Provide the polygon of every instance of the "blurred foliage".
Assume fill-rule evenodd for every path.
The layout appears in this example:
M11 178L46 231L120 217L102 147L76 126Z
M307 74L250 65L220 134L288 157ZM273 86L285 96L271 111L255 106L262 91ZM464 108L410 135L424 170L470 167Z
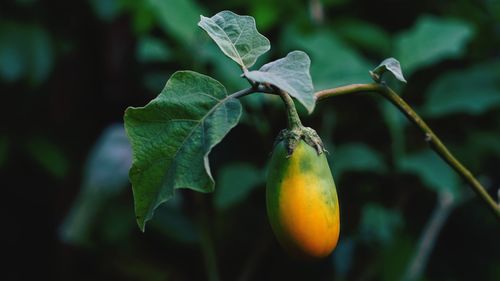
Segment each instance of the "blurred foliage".
M395 240L396 230L401 227L403 220L399 211L389 210L379 205L372 203L368 203L363 207L360 226L359 234L364 241L372 241L386 245Z
M461 195L462 187L457 174L444 161L440 161L440 158L432 151L426 150L403 157L398 164L402 171L410 172L418 176L425 184L425 186L437 192L451 192L458 199Z
M65 177L69 168L69 164L65 154L61 150L54 142L47 139L47 138L36 136L37 137L32 137L26 142L25 146L28 153L32 156L33 160L39 164L43 169L53 176L57 178L61 178Z
M492 108L496 108L500 103L500 96L498 91L500 78L500 61L494 61L476 65L468 69L456 71L451 71L443 75L433 83L427 93L427 97L426 102L423 107L423 111L426 115L439 117L444 115L456 113L466 113L476 115L483 113Z
M270 39L272 48L252 69L297 49L307 52L311 59L311 74L316 90L352 83L371 82L368 72L389 56L399 60L408 84L397 84L394 78L384 77L422 116L464 164L495 194L500 184L500 80L500 6L497 1L358 1L338 0L284 1L108 0L58 1L3 1L0 5L0 83L2 104L0 134L0 172L5 184L7 209L15 214L6 216L8 231L6 254L16 266L6 274L5 280L49 279L54 280L207 280L207 259L215 259L221 280L400 280L441 192L450 192L461 198L438 237L427 268L419 280L500 280L498 223L445 163L428 149L422 135L386 101L368 94L340 97L319 103L311 117L302 109L303 123L320 131L327 148L340 199L342 228L339 246L330 259L308 264L289 257L279 246L271 233L265 214L265 170L275 135L287 124L278 98L260 95L241 98L244 111L242 121L210 155L217 188L212 195L176 190L173 199L159 209L144 234L136 228L131 188L128 179L131 154L122 124L124 108L144 105L161 91L172 72L188 68L216 78L232 93L246 86L237 65L225 57L197 25L200 13L208 17L224 9L255 17L259 31ZM207 251L206 242L213 242L215 257Z
M257 168L251 165L243 163L236 163L225 167L219 172L217 190L215 193L214 202L216 208L221 209L225 209L239 203L248 197L253 188L254 188L263 182L265 176ZM236 187L234 184L238 183Z
M0 46L0 77L7 82L12 82L25 78L30 84L37 84L47 79L53 66L54 60L54 52L50 37L46 30L39 26L22 23L3 21L0 24L0 42L3 42Z
M339 180L343 173L349 171L381 172L386 172L387 169L386 164L378 152L364 144L360 143L349 143L336 148L334 156L330 158L334 159L332 171Z
M464 52L467 43L473 34L472 28L464 22L450 19L440 19L424 15L418 19L413 28L406 32L401 33L396 39L395 44L395 55L405 67L405 73L411 74L414 70L434 64L442 60L461 56Z

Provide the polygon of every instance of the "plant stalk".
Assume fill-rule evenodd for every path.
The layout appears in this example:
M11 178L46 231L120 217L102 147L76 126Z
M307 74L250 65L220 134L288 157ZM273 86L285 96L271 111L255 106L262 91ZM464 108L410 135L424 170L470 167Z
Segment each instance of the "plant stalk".
M289 95L289 94L283 91L278 90L281 97L285 104L288 120L288 126L289 130L295 130L299 129L303 127L298 114L293 100Z
M243 89L232 94L227 97L230 98L240 98L248 95L251 94L259 92L264 93L272 94L276 94L276 92L272 89L261 84L257 84L253 86L248 88Z
M416 112L398 95L391 89L384 85L373 83L367 84L355 84L319 91L314 94L318 101L331 97L349 94L365 92L375 92L381 95L388 100L395 106L415 125L424 133L425 139L430 145L433 150L459 174L469 185L473 190L486 204L499 221L500 219L500 205L496 203L481 184L465 166L453 156L447 148Z

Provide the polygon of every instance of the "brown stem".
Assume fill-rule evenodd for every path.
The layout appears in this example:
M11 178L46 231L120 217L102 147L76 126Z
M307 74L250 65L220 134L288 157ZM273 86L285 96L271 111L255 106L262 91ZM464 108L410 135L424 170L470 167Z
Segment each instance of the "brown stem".
M364 92L375 92L381 95L388 100L394 105L415 125L424 133L425 139L430 145L433 150L459 174L469 185L474 191L487 205L499 221L500 219L500 205L496 203L481 184L465 166L455 158L447 148L428 126L412 108L398 95L391 89L384 85L373 83L368 84L355 84L324 90L320 91L315 94L316 99L319 101L329 97L338 96L348 94Z

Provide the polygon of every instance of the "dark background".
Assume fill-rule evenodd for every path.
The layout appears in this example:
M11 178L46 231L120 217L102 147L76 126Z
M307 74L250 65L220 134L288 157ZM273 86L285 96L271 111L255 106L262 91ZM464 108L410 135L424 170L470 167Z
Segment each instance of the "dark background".
M410 274L413 280L500 280L499 225L483 203L468 188L426 145L420 133L384 100L372 94L349 95L321 102L311 117L302 112L303 123L318 130L330 152L329 159L339 194L342 226L339 246L331 257L315 263L294 260L280 248L270 230L265 213L264 193L265 171L275 135L286 125L283 107L275 98L259 95L242 98L245 113L239 125L211 152L211 163L216 182L215 194L200 194L187 190L177 190L175 197L161 208L143 235L134 222L132 191L126 178L132 155L122 125L125 107L142 106L158 94L173 71L189 68L220 80L231 93L247 86L235 64L225 57L196 25L200 14L209 16L225 9L255 17L259 31L270 39L272 50L257 62L257 67L296 49L307 51L312 61L311 73L317 90L352 83L370 82L368 72L387 56L399 59L408 83L402 84L388 76L385 80L415 108L449 147L496 197L500 182L500 6L497 1L359 1L337 0L313 1L257 1L129 0L55 1L18 0L0 3L0 170L3 192L6 271L2 280L208 280L210 276L226 280L401 280L420 248L420 240L434 243L428 259L417 259L427 264L420 277ZM422 236L431 220L442 217L431 238Z

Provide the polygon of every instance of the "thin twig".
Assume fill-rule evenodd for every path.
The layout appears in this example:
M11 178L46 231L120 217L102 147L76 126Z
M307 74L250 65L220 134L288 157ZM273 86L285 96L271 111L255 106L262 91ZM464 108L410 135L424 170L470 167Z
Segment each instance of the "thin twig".
M435 208L421 236L415 253L401 281L411 281L418 280L425 270L430 256L432 252L438 237L450 214L456 205L455 203L455 199L451 193L444 192L439 194L438 200Z
M240 98L250 94L259 92L263 93L276 94L274 90L269 88L264 85L260 84L257 84L253 86L236 92L228 96L231 98Z
M500 205L496 203L481 184L466 167L461 164L451 153L447 148L428 126L406 102L390 88L384 85L373 83L368 84L354 84L346 86L324 90L318 92L314 95L318 101L330 97L363 92L374 92L380 94L394 105L415 125L424 133L425 139L430 145L433 150L459 174L469 185L474 191L487 205L499 221L500 219Z

